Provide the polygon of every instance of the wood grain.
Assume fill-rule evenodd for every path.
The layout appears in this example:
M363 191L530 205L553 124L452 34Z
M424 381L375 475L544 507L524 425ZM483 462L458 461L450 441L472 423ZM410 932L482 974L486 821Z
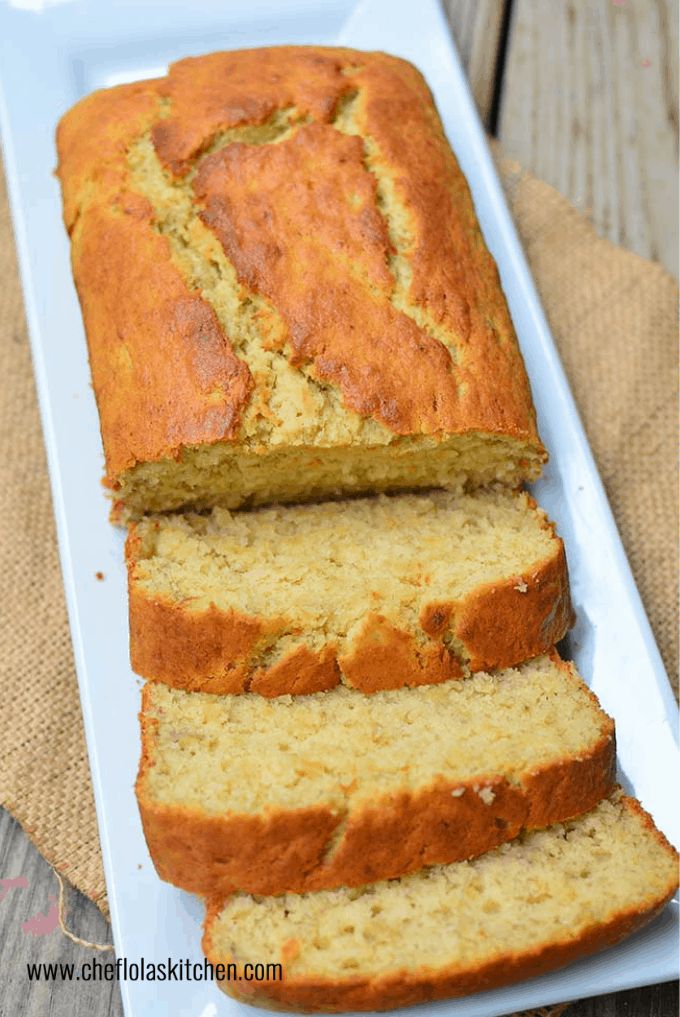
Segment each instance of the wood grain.
M451 30L467 73L473 95L482 120L488 129L494 94L498 61L500 51L503 20L508 3L504 0L444 0L443 5Z
M505 151L538 176L554 186L588 216L601 234L645 257L659 260L676 276L678 269L677 227L678 211L677 170L678 123L677 112L677 61L678 15L675 0L566 0L514 0L510 22L498 133Z
M564 1017L677 1017L679 1004L678 987L677 983L666 983L661 985L639 988L624 992L595 997L573 1003L565 1011Z
M34 847L16 822L4 810L0 810L0 878L26 877L29 887L9 889L0 904L0 1017L123 1017L120 989L116 982L62 980L29 982L26 963L72 963L78 966L96 956L102 962L111 961L115 955L111 952L100 953L72 943L58 928L46 935L34 936L23 930L22 923L39 914L46 914L58 893L58 882L51 868ZM111 943L111 931L108 923L95 905L80 893L69 890L66 918L67 927L82 939L102 944Z

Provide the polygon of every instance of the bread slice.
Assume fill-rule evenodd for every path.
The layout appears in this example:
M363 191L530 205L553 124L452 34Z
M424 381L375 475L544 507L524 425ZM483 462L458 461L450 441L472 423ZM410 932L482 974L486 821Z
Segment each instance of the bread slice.
M268 509L236 514L217 509L208 517L192 515L148 518L132 528L127 545L132 667L140 675L181 688L219 693L252 691L268 696L319 691L343 683L366 692L443 681L476 671L509 667L548 651L565 633L572 619L564 548L548 519L527 494L494 491L461 496L437 492Z
M239 888L260 895L359 884L415 870L425 864L454 861L477 855L518 835L525 828L541 827L591 809L613 786L615 759L614 724L573 670L556 656L536 659L519 668L431 686L362 695L342 687L304 697L219 696L183 692L155 682L145 685L141 718L143 751L136 791L150 853L160 877L199 895L225 894Z
M480 991L539 975L618 942L655 916L677 889L677 855L636 800L616 795L582 817L544 830L528 833L473 861L426 869L404 878L355 888L263 899L237 893L224 904L216 902L207 911L203 947L211 964L235 964L219 987L238 998L259 1006L308 1011L381 1010ZM268 962L270 980L259 982L234 979L247 963L263 965ZM276 981L275 962L282 966L282 979Z
M212 54L172 64L168 76L96 92L80 101L61 121L57 137L65 222L71 237L73 271L82 307L110 486L129 514L303 500L361 492L435 486L468 487L497 481L516 486L537 476L547 456L537 434L529 384L495 264L485 244L465 180L447 141L428 86L413 65L385 54L321 47L278 47Z

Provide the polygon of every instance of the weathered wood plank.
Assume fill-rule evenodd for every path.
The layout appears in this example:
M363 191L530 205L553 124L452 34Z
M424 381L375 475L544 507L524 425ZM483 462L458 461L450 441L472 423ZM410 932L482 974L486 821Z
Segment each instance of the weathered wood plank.
M443 6L469 80L474 98L484 124L488 127L494 92L504 13L507 4L505 0L444 0Z
M0 1017L115 1017L122 1017L123 1012L119 986L116 982L63 980L28 982L26 963L72 963L78 966L95 956L103 963L114 958L113 952L100 953L73 943L58 928L36 937L22 928L24 922L41 914L46 916L58 896L58 883L52 870L17 824L4 809L0 809L0 879L26 878L27 886L8 887L0 906ZM111 943L111 931L108 923L94 904L78 892L69 890L66 919L67 927L82 939L101 944Z
M675 0L551 0L514 0L508 38L498 134L505 150L531 171L554 186L590 217L600 233L644 256L661 261L675 275L678 269L677 229L678 209L677 174L677 59L678 15Z
M625 992L596 997L572 1003L565 1012L564 1017L675 1017L679 1010L678 983L672 982L658 985L639 988Z

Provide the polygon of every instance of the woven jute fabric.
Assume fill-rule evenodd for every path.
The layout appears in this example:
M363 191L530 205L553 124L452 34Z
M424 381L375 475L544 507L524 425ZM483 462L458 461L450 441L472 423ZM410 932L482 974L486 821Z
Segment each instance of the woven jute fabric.
M518 227L595 454L650 618L670 673L676 675L676 462L675 447L676 285L663 269L598 238L593 230L554 189L520 171L518 165L498 159ZM106 912L106 897L96 821L57 552L45 459L5 191L0 198L0 592L3 624L0 801L19 821L48 861Z

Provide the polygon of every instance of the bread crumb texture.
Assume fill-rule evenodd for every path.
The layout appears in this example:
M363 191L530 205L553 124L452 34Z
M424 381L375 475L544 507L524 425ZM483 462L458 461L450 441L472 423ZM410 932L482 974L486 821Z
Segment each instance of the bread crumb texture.
M198 508L308 499L345 492L427 486L465 487L498 481L514 484L537 476L546 455L537 436L529 386L495 265L483 241L469 191L446 139L426 83L412 65L387 55L339 49L284 47L191 57L172 66L167 77L94 93L77 104L60 122L58 140L65 220L71 234L73 267L85 321L110 482L132 514L189 506Z
M142 728L143 756L136 790L147 842L159 876L205 897L240 890L270 894L364 883L400 875L426 865L472 857L514 837L524 828L544 826L590 809L613 788L615 759L614 724L572 669L555 657L538 659L515 669L442 684L362 695L343 687L312 695L271 699L256 695L220 696L185 692L149 682L143 693Z
M214 813L259 812L267 808L301 808L321 801L342 809L367 803L397 790L425 788L441 775L453 785L500 774L513 782L567 755L587 754L611 725L581 680L561 663L545 657L497 674L479 674L467 680L362 696L342 687L308 696L270 699L253 695L234 697L182 692L156 683L145 688L145 714L155 719L151 764L144 777L145 787L162 802L180 804Z
M617 793L586 815L569 822L526 834L479 858L447 866L436 866L399 879L357 888L265 899L238 894L209 910L203 943L211 962L279 960L284 964L284 981L251 987L253 1003L320 1009L377 1009L487 988L537 974L617 941L655 914L677 889L677 856L637 803ZM242 993L240 982L221 987Z
M134 527L127 546L130 593L131 658L137 672L176 686L214 692L258 691L268 695L316 691L343 682L366 691L447 680L477 670L510 666L547 651L564 635L572 617L563 545L543 512L523 493L494 491L456 496L447 492L349 500L236 513L216 508L211 515L151 516Z

